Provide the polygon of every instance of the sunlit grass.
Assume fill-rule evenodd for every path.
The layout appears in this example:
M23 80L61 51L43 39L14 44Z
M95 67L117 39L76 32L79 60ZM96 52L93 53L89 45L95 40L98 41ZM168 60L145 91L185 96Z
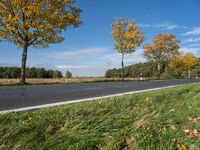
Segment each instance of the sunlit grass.
M167 150L174 149L179 146L194 150L200 150L200 117L200 90L200 84L196 85L187 85L176 88L162 90L151 92L125 96L90 102L86 102L58 107L27 112L14 113L10 114L0 115L0 149L4 150L14 149L25 150L35 149L39 150L42 149L67 150L96 150L94 149L107 150L129 149L138 150Z

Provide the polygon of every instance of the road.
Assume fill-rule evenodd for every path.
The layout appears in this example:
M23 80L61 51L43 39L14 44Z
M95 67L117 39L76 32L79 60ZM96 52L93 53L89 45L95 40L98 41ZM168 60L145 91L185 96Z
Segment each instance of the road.
M4 87L0 87L0 111L10 110L13 109L29 107L42 105L55 103L68 101L89 98L104 96L121 93L150 89L155 88L164 87L183 84L200 82L200 80L190 79L192 80L175 80L155 81L151 81L129 82L115 82L93 83L72 84L50 85L44 85L26 86Z

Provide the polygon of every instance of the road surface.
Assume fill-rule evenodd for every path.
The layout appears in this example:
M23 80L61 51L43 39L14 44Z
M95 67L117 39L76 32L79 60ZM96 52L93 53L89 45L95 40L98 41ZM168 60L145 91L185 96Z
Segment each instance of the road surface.
M183 84L200 82L200 80L193 79L191 80L175 80L155 81L151 81L129 82L115 82L93 83L72 84L50 85L44 85L26 86L4 87L0 87L0 111L10 110L13 109L29 107L42 105L55 103L68 101L89 98L104 96L128 92L144 90L148 89L164 87Z

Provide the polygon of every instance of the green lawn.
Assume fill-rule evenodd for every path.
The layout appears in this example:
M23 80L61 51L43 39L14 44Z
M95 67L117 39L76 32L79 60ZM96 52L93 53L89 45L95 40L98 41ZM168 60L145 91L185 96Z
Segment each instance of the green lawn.
M102 150L119 150L123 149L144 150L167 150L179 148L179 150L189 149L192 150L200 150L200 84L189 85L168 89L119 97L91 102L86 102L77 104L73 104L55 108L38 110L29 112L25 112L0 115L0 149L5 150L13 149L18 150L52 150L93 150L97 149Z

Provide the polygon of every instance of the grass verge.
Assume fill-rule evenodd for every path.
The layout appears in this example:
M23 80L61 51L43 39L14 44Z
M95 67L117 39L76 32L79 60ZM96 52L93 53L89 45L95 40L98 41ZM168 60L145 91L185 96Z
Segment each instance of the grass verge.
M73 104L54 108L37 110L35 111L15 113L0 115L0 150L7 150L12 149L19 150L28 150L32 149L43 150L49 149L47 150L93 150L97 149L102 150L120 150L124 149L143 150L169 150L179 148L195 150L200 150L200 84L194 85L187 85L175 88L124 96L91 102L85 102L77 104Z

